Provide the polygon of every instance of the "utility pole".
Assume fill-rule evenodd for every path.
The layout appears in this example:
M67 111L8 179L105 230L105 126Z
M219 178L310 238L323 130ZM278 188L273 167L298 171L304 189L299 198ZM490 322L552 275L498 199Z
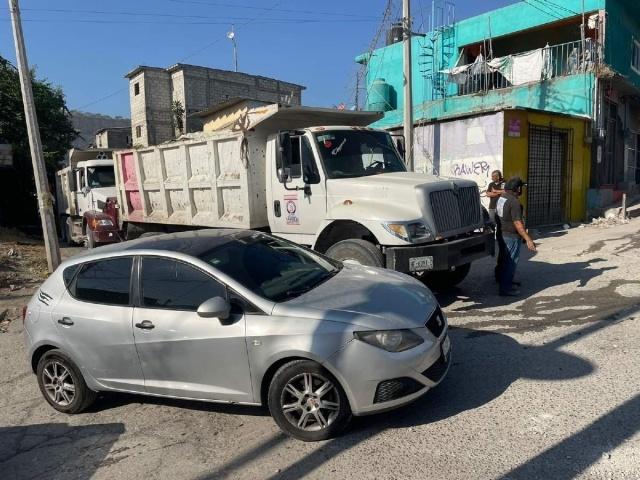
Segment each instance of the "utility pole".
M412 63L411 44L412 34L411 29L410 0L403 0L403 59L404 81L404 127L405 149L405 160L409 171L414 171L413 146L413 128L412 73Z
M227 33L227 38L231 41L233 45L234 63L235 72L238 72L238 64L237 49L237 45L235 37L234 27L232 24L231 29L231 31Z
M60 255L57 237L55 220L51 195L49 191L43 152L33 95L30 71L28 66L18 4L18 0L8 0L10 13L12 21L14 39L23 101L35 181L37 191L38 203L44 238L48 267L51 273L60 265Z

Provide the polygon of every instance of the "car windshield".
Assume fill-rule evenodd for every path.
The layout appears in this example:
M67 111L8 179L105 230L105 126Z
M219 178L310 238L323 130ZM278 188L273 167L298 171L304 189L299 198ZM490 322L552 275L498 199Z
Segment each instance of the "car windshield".
M393 144L391 136L384 132L364 130L329 130L316 133L315 138L316 144L320 152L327 177L332 179L360 177L395 172L405 172L406 168Z
M335 275L342 268L340 263L326 258L292 243L263 234L254 232L230 235L228 241L202 253L198 257L232 278L256 294L275 302L283 302L304 294Z
M112 187L115 186L115 174L113 166L97 166L95 167L87 167L87 183L90 188Z

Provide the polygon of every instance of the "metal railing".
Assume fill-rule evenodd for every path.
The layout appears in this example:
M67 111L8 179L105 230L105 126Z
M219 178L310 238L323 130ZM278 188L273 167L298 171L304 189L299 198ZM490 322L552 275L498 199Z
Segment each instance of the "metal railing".
M457 84L457 96L508 88L528 83L545 81L554 78L572 75L593 70L599 60L598 48L596 43L588 39L583 50L582 41L577 41L556 45L486 61L477 61L473 64L468 66L465 72L454 74L447 72L442 74L449 83Z

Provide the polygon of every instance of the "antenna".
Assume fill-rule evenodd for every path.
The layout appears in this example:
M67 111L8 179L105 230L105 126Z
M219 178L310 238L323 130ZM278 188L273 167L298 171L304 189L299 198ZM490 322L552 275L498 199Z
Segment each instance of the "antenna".
M234 61L235 72L238 72L238 66L237 49L237 45L235 37L234 27L233 23L231 26L231 30L226 34L227 38L231 41L233 45Z

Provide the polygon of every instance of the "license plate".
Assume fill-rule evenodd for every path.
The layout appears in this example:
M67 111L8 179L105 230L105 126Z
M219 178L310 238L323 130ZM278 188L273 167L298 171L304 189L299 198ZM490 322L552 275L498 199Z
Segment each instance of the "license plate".
M409 270L412 272L417 272L427 270L433 270L433 256L426 256L424 257L415 257L409 259Z
M450 339L447 334L441 345L442 351L445 361L448 361L449 354L451 349L451 343Z

